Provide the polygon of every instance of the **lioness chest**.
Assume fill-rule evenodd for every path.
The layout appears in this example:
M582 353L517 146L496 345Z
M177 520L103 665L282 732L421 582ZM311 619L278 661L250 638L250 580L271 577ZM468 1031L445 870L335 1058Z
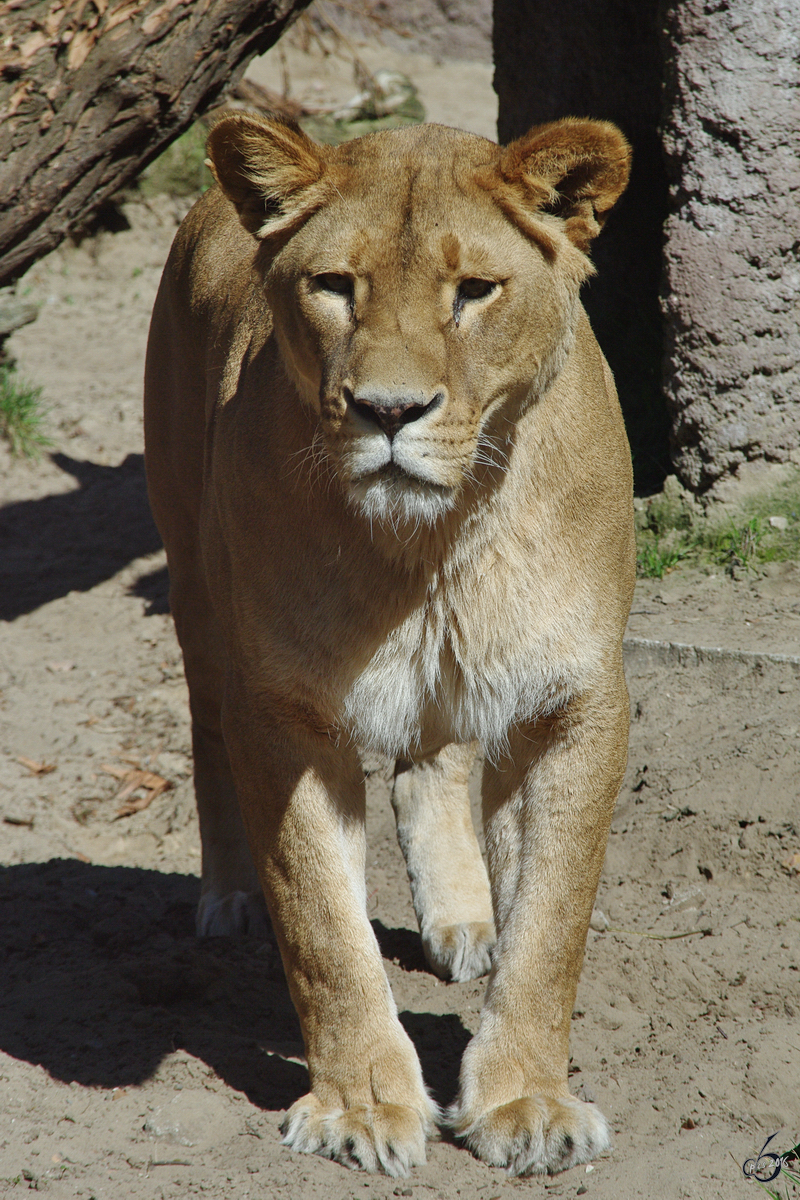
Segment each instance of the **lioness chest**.
M594 665L590 639L580 636L588 613L558 611L547 599L552 599L552 590L528 585L515 594L500 577L505 563L492 554L491 580L479 572L469 583L434 589L423 604L388 633L342 697L341 723L361 746L396 757L430 753L449 742L479 741L491 755L504 747L511 728L564 707L588 678Z
M237 551L234 578L226 589L219 585L224 572L210 571L212 592L227 591L236 607L237 646L258 691L280 701L281 707L313 714L315 725L379 753L399 757L430 753L450 742L479 741L491 754L504 746L510 727L561 709L588 683L598 663L603 641L596 594L583 581L576 587L568 572L554 570L547 556L509 545L499 524L451 546L449 555L434 568L385 559L344 515L338 546L312 530L265 534L254 521L246 549ZM272 551L257 573L250 568L263 540L271 543ZM262 513L280 510L278 502L260 505ZM222 533L214 540L224 550Z

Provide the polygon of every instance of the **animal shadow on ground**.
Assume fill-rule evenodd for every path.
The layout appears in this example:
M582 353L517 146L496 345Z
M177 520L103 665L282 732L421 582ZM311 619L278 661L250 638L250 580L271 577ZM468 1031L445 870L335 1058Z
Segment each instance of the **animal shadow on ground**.
M130 588L130 594L140 597L146 601L145 616L169 613L169 576L167 567L162 567L141 575Z
M400 1012L400 1021L413 1042L419 1056L426 1084L437 1103L444 1105L454 1099L457 1090L460 1062L467 1044L472 1035L456 1014L440 1014ZM418 932L403 928L389 928L376 918L371 922L384 958L392 961L406 973L429 973Z
M151 515L146 488L143 454L129 454L118 467L110 467L56 453L49 456L54 464L77 479L80 488L67 492L9 504L0 509L0 619L12 620L74 590L84 591L109 578L134 559L155 552L162 544Z
M196 940L193 921L200 883L195 877L124 867L104 867L57 859L46 862L0 868L0 1048L13 1057L43 1066L54 1079L107 1088L140 1084L153 1074L165 1056L180 1048L208 1064L220 1078L266 1110L286 1109L309 1086L305 1067L287 1059L302 1053L301 1035L275 943L252 938ZM469 1035L457 1017L405 1012L400 1017L418 1049L425 1074L438 1101L450 1099L455 1089L460 1057ZM395 935L411 931L383 931Z

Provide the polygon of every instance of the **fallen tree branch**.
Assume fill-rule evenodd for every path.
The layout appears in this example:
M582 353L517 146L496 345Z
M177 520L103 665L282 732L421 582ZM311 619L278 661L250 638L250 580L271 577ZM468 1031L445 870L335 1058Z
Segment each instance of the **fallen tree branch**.
M252 57L267 50L309 0L6 0L0 3L0 232L0 285L12 282L39 257L55 248L66 235L85 226L103 203L132 179L199 115L216 104L236 84Z

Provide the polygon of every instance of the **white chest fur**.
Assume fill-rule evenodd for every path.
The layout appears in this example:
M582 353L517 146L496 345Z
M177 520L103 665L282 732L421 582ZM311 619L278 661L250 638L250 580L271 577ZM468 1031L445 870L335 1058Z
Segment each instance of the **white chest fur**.
M357 743L374 752L399 757L442 741L468 742L477 739L491 756L502 751L511 727L560 708L582 686L598 657L591 637L592 613L586 603L570 603L551 586L543 586L513 570L499 555L491 554L491 568L467 572L464 579L436 580L425 602L392 631L352 685L344 701L343 723Z

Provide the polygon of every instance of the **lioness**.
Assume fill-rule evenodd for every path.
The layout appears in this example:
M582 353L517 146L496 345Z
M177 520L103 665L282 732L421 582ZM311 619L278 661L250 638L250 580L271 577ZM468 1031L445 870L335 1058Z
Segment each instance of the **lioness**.
M265 926L262 887L305 1039L311 1091L290 1108L281 1127L287 1146L397 1175L425 1161L425 1140L441 1116L425 1089L417 1056L399 1021L366 909L363 775L357 745L397 759L393 803L427 960L438 975L462 981L491 971L480 1028L463 1057L459 1095L445 1119L479 1158L519 1174L557 1171L592 1157L609 1145L604 1116L568 1091L568 1035L578 976L613 807L625 767L629 711L620 650L634 575L631 463L613 382L578 299L580 284L593 271L585 251L628 180L629 152L621 133L608 124L570 119L537 128L506 148L435 124L380 133L334 148L318 146L292 125L239 114L220 121L209 136L209 156L218 184L195 205L176 237L156 302L147 357L146 444L151 503L167 548L174 615L190 688L196 789L203 848L199 934L232 934ZM483 799L488 878L470 820L466 782L475 740L484 747Z

